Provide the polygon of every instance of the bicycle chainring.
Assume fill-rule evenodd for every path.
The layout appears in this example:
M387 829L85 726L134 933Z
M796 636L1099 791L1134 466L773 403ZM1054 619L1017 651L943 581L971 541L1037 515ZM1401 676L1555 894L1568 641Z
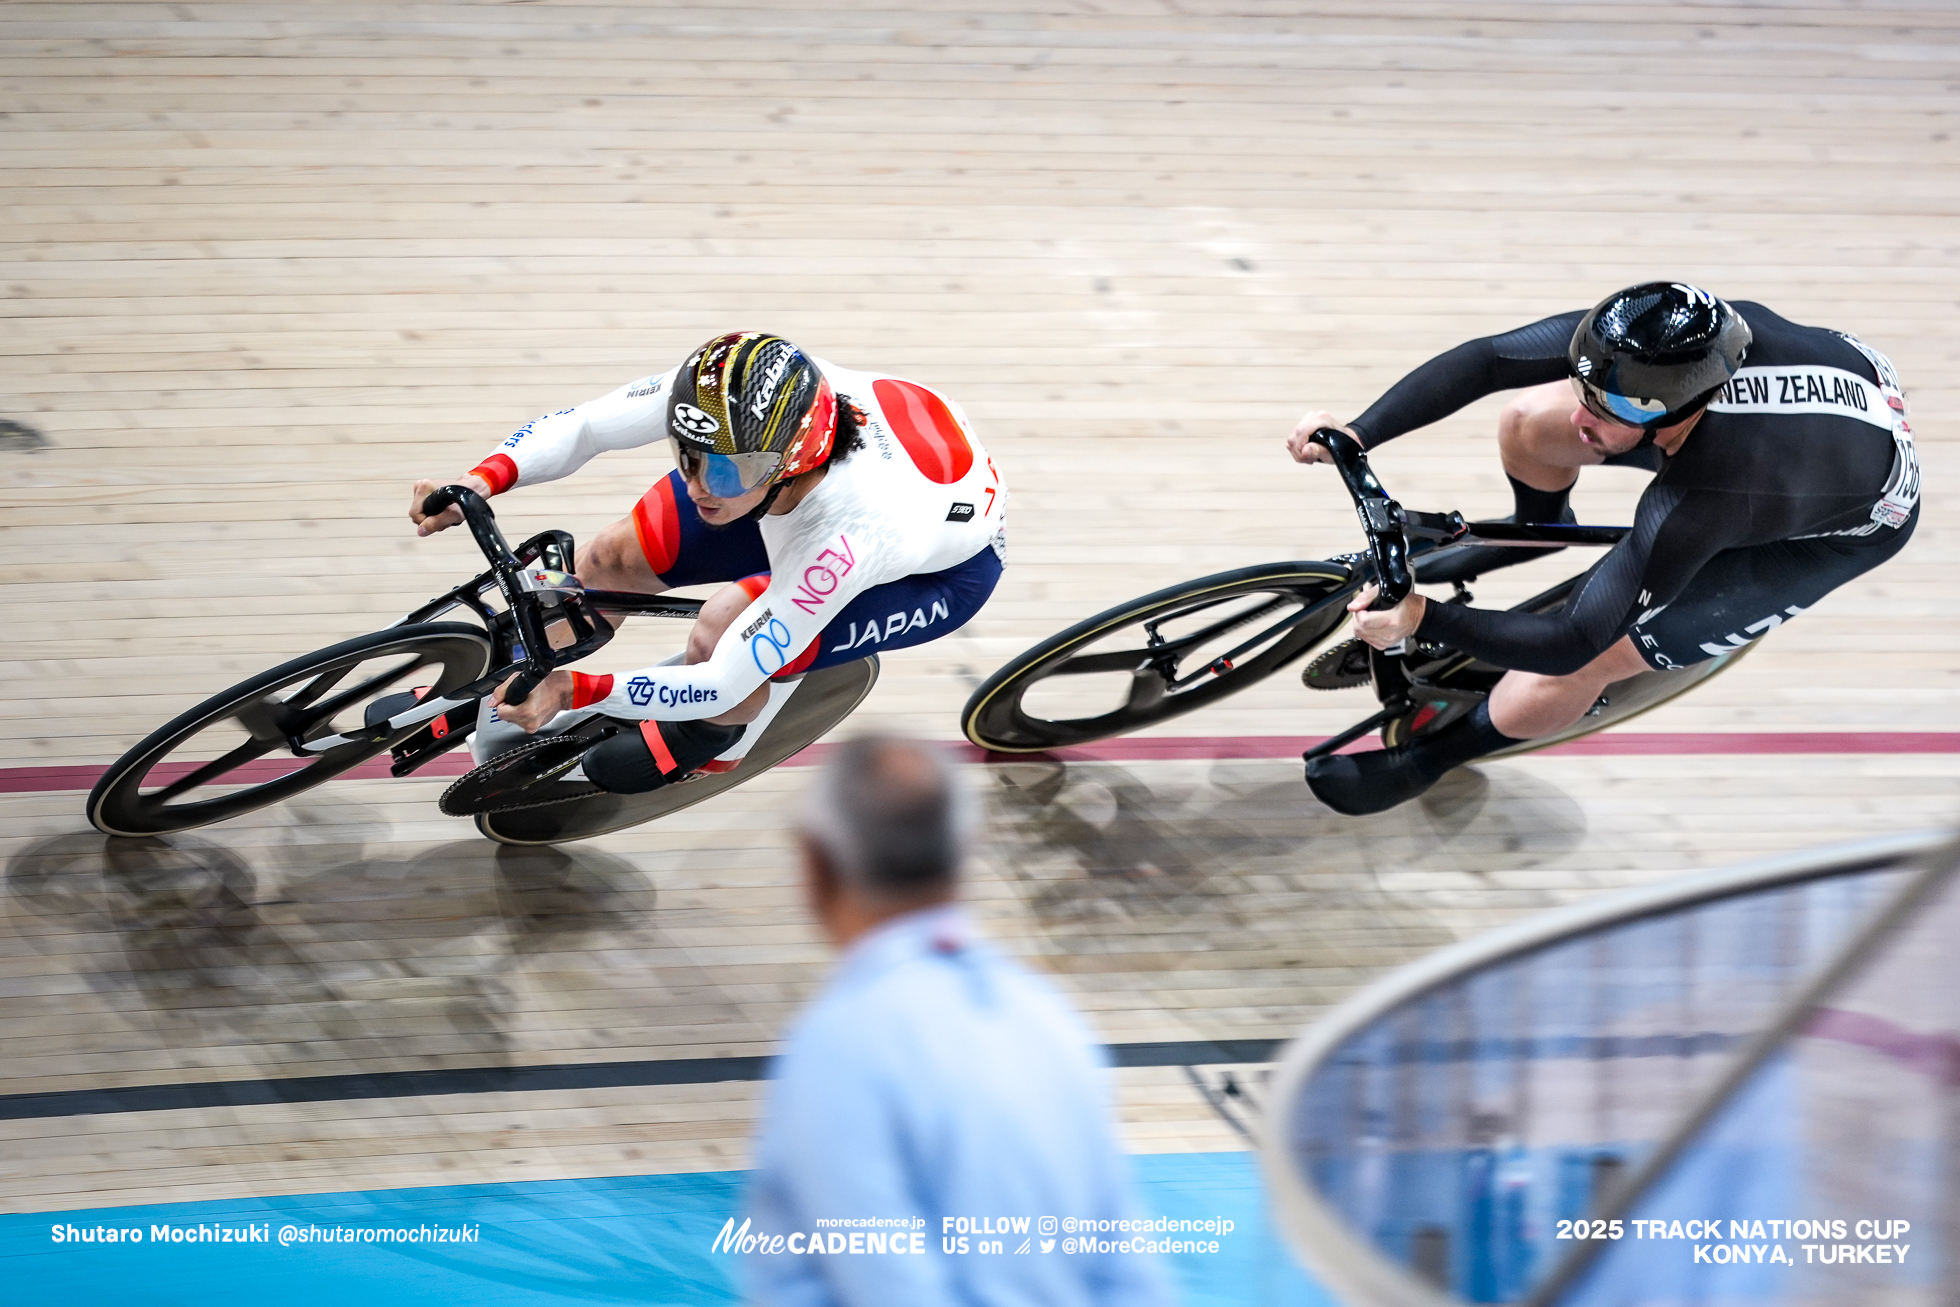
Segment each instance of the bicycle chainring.
M1358 639L1349 639L1315 657L1302 672L1302 683L1309 689L1330 691L1370 684L1371 668L1368 646Z
M493 757L454 782L441 797L438 808L448 816L469 816L533 808L590 797L605 792L587 780L563 781L556 779L575 765L604 735L576 728L564 734L528 741Z

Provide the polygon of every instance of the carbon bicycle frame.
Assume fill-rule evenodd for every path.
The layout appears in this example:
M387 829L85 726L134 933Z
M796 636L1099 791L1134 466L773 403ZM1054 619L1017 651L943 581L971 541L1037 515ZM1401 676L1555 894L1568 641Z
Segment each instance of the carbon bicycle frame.
M515 674L517 678L505 701L521 704L538 682L559 666L583 658L611 640L615 628L598 614L643 615L691 619L698 615L703 601L647 594L586 589L572 573L575 545L569 532L544 531L512 549L506 541L487 502L468 486L447 485L426 498L423 512L437 514L452 504L459 506L489 569L408 613L392 626L427 622L454 608L468 608L485 626L495 641L497 668L444 696L419 702L379 723L356 730L307 740L288 739L295 756L307 757L353 742L374 743L482 698ZM553 648L546 629L560 620L570 627L573 642ZM442 749L419 753L395 774L405 774ZM491 607L484 598L495 588L506 602L502 611Z
M1378 611L1393 608L1415 588L1415 562L1475 544L1514 547L1575 546L1612 546L1632 528L1555 524L1472 523L1455 511L1440 514L1409 511L1390 496L1370 468L1363 447L1344 432L1323 428L1309 438L1328 451L1352 498L1369 548L1365 554L1347 556L1356 560L1353 580L1339 592L1289 619L1294 622L1352 594L1373 579L1380 582L1380 593L1370 607ZM1482 693L1433 684L1416 671L1416 663L1430 664L1449 657L1453 650L1409 639L1387 650L1369 648L1371 680L1382 708L1377 713L1306 751L1306 759L1330 754L1414 708L1416 690L1429 699L1462 700L1485 698ZM1457 580L1453 602L1469 602L1469 591Z

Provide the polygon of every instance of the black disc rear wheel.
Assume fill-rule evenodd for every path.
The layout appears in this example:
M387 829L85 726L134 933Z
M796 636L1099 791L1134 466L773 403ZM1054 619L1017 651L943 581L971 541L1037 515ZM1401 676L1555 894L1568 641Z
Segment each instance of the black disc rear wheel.
M316 755L295 756L288 744L360 729L367 704L390 692L429 687L430 694L442 696L483 676L493 653L489 635L480 628L454 622L396 626L297 658L206 700L150 735L109 768L90 793L86 812L94 826L110 835L147 836L204 826L280 801L319 784L384 751L420 727L410 727L380 740L348 742Z
M1204 707L1267 676L1318 646L1346 620L1345 600L1358 586L1345 565L1328 562L1296 562L1252 567L1206 577L1148 595L1092 617L1035 646L996 672L969 698L961 721L968 740L992 752L1030 752L1090 742L1129 732Z

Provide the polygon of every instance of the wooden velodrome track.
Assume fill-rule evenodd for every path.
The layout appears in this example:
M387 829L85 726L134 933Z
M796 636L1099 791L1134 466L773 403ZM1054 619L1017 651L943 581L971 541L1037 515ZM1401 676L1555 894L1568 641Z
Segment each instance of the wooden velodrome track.
M0 415L27 425L4 435L7 644L0 877L0 1095L767 1054L827 963L796 894L785 813L809 772L791 767L664 823L548 853L500 852L433 807L442 780L337 782L280 808L160 844L112 846L82 820L86 774L194 700L287 657L373 628L474 567L461 533L417 543L403 518L410 481L462 471L523 421L666 367L708 334L757 323L839 361L917 376L961 398L1013 487L1011 566L993 604L959 636L892 657L859 720L949 740L968 689L1015 650L1108 603L1205 571L1354 548L1352 513L1330 474L1289 465L1279 440L1309 404L1354 413L1405 368L1450 344L1666 275L1856 333L1895 358L1912 393L1928 489L1918 539L1900 559L1777 633L1735 672L1590 753L1523 758L1457 774L1424 803L1360 822L1318 808L1278 736L1324 736L1368 711L1366 694L1309 696L1291 674L1164 732L1166 754L971 767L993 814L972 890L989 931L1064 983L1111 1043L1274 1040L1381 968L1534 907L1690 867L1950 820L1960 761L1952 566L1960 279L1960 15L1949 4L1320 4L1139 0L910 4L205 3L0 5L0 177L6 182ZM471 1182L743 1167L758 1086L704 1076L702 1082L32 1114L0 1111L0 1211ZM1416 507L1508 512L1491 442L1493 400L1379 456L1389 487ZM1244 1147L1178 1066L1116 1071L1130 1146L1142 1152ZM502 503L512 532L612 521L667 463L649 449ZM1643 478L1607 469L1581 485L1581 520L1624 518ZM1485 603L1515 598L1555 575L1545 563L1478 587Z

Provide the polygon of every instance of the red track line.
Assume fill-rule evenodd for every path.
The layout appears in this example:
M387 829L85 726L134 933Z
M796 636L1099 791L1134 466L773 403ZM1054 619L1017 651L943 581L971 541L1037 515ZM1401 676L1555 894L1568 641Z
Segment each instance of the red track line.
M1608 732L1591 735L1546 749L1544 753L1583 756L1668 755L1893 754L1960 754L1960 732L1852 732L1712 732L1702 733ZM1020 758L1051 756L1062 759L1121 761L1180 759L1271 759L1295 757L1325 737L1246 736L1242 737L1145 737L1120 739L1056 750L1050 755L985 754L971 746L964 746L972 758L1000 762ZM1380 747L1369 738L1357 750Z
M26 793L90 789L107 768L99 765L68 765L62 766L0 768L0 793ZM262 782L275 779L299 768L299 758L264 759L244 765L231 774L245 781ZM469 754L461 752L436 758L417 775L452 777L460 776L470 769ZM389 774L389 760L385 755L359 765L342 774L339 779L386 778ZM151 772L152 780L165 783L192 772L200 763L164 763Z
M1912 1031L1873 1014L1837 1009L1818 1008L1800 1033L1805 1037L1853 1045L1883 1055L1949 1086L1960 1085L1960 1041L1945 1033Z
M1927 754L1960 754L1960 732L1844 732L1602 733L1550 748L1545 753L1575 756L1637 756ZM1261 736L1127 737L1037 754L991 754L965 743L955 746L964 760L976 762L1049 761L1118 761L1292 759L1324 737ZM87 790L106 769L99 764L0 768L0 794ZM436 758L415 774L420 777L453 778L470 770L469 756L461 751ZM249 780L270 780L293 769L298 760L277 759L250 764L237 774ZM388 776L388 760L382 756L342 774L344 779L374 779ZM786 765L805 766L818 764L829 749L821 743L796 754ZM197 764L167 764L155 773L158 780L175 779Z

